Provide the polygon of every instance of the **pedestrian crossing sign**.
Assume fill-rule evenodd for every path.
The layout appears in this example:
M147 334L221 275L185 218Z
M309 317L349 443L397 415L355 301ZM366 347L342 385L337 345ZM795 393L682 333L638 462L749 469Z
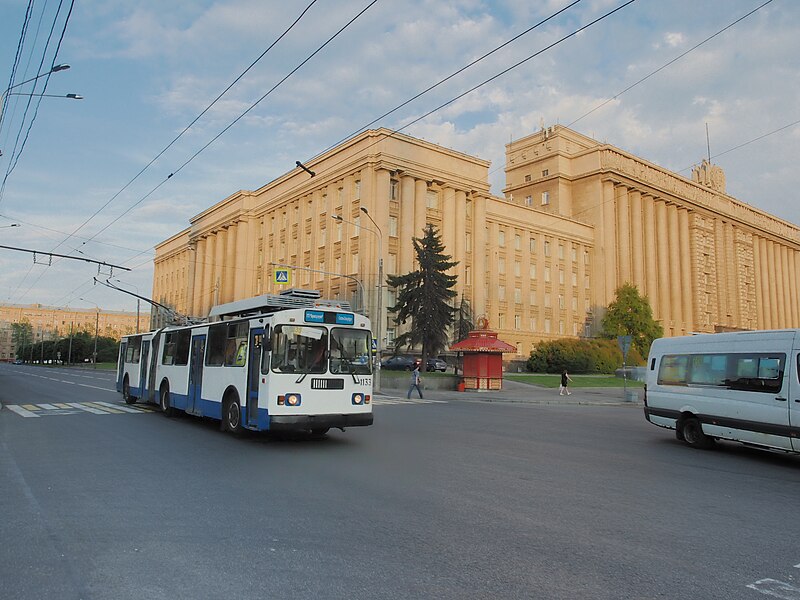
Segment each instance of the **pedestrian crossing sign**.
M275 268L273 277L274 283L282 285L291 285L291 270L284 268Z

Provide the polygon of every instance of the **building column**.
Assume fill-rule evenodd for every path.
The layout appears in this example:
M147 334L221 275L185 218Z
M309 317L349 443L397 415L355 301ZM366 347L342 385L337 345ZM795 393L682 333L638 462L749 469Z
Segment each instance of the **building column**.
M414 208L414 223L412 235L417 238L422 237L424 228L427 220L427 210L426 206L427 200L427 182L423 180L417 180L415 183Z
M644 241L642 235L643 225L642 202L641 192L637 190L629 190L630 213L631 249L632 271L632 280L638 289L641 295L645 295Z
M680 236L679 232L678 213L677 205L671 203L667 208L668 219L669 251L669 276L670 298L671 309L673 324L673 334L685 333L685 324L683 318L682 302L681 277Z
M455 229L456 213L456 201L455 197L456 191L453 187L444 187L442 191L442 240L445 249L444 253L455 257L455 241L456 233ZM449 271L448 274L456 274L455 268Z
M194 248L189 280L187 291L187 313L191 316L196 316L201 313L201 309L199 305L199 290L202 286L203 278L204 258L206 242L204 238L196 238L194 242Z
M400 186L399 235L399 241L398 248L399 252L398 261L398 274L404 274L408 273L413 270L414 256L414 251L411 239L414 235L414 207L415 181L413 177L403 175L401 179Z
M233 286L233 294L234 300L244 299L254 295L252 288L248 289L248 282L253 281L255 272L261 266L254 264L257 257L258 250L256 245L252 244L250 233L252 230L251 223L244 219L237 222L236 226L237 228L235 252L237 258Z
M715 256L715 275L717 286L717 323L723 325L730 325L728 301L728 282L727 271L729 259L726 250L724 224L720 218L716 218L714 222Z
M466 193L458 189L455 193L455 227L454 234L455 238L454 247L454 260L459 261L456 269L457 281L455 290L458 295L457 300L459 303L464 293L466 284L465 279L466 257L465 247L466 225ZM448 215L448 220L452 218Z
M762 281L761 250L760 239L754 234L752 243L753 251L753 277L755 281L755 309L756 313L755 317L756 327L759 329L766 329L764 314L764 291Z
M776 281L780 275L777 269L775 245L772 240L767 240L767 256L770 278L771 283L769 287L770 301L770 310L771 328L777 328L781 327L781 321L779 315L779 304Z
M486 301L484 279L486 272L485 254L487 246L486 233L486 198L475 195L472 202L474 212L472 216L473 229L472 234L472 257L473 261L472 302L473 313L475 317L486 314Z
M760 250L760 267L756 275L761 280L762 296L761 312L763 313L763 329L773 329L775 325L772 316L772 303L770 290L772 286L771 275L769 268L768 241L764 238L760 238L758 242Z
M792 306L790 327L797 328L800 324L800 299L797 287L798 283L797 270L798 266L797 257L797 253L793 248L788 248L788 261L789 265L788 270L789 276L788 285L791 292L791 300Z
M602 244L600 272L604 274L604 286L602 299L598 304L604 308L612 301L618 284L616 254L616 218L615 185L610 181L603 181L603 196L602 213L603 221Z
M666 335L672 332L672 313L670 309L669 278L669 245L667 219L667 207L665 201L657 200L655 204L655 224L657 240L657 265L656 270L658 277L658 286L659 290L657 306L657 318L661 320Z
M213 294L213 277L217 240L217 236L216 232L209 232L206 237L206 244L205 263L203 273L203 284L200 293L200 301L201 311L199 316L204 317L208 315L211 306Z
M617 224L618 228L617 235L617 262L619 266L619 277L617 281L617 286L631 282L631 244L629 203L628 188L624 186L618 186L615 190L616 196Z
M497 222L492 222L487 224L489 230L488 237L489 245L488 243L489 259L488 270L486 274L489 284L487 303L489 313L487 316L492 328L499 329L499 291L500 281L499 266L500 260L506 260L500 258L497 240L498 240L499 227Z
M689 231L689 213L687 209L681 208L678 211L678 228L680 253L680 282L682 307L684 326L684 333L688 333L694 330L694 303L696 295L692 281L692 256Z
M657 272L657 243L655 223L655 202L653 196L644 196L643 201L644 233L644 239L648 241L643 247L645 259L645 280L646 282L644 291L655 314L659 300Z
M222 303L222 287L224 275L225 259L225 253L227 245L227 229L220 229L217 234L217 241L215 249L213 285L214 290L212 294L211 307Z
M226 235L226 254L225 259L224 282L222 286L222 294L220 294L220 298L223 303L231 302L235 300L235 290L234 288L235 274L238 269L236 248L237 240L237 227L236 223L231 223L228 228ZM246 258L242 256L242 264Z

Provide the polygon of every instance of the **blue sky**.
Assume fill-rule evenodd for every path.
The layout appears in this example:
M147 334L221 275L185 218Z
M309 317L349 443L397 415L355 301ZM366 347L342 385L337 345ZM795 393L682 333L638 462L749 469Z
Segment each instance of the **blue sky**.
M568 4L566 0L379 0L332 42L165 184L164 180L366 6L371 0L317 0L288 34L256 66L127 189L120 190L252 62L311 4L311 0L139 1L86 0L75 2L56 61L72 68L51 75L46 94L78 93L83 101L43 97L22 154L13 157L16 134L27 129L31 113L23 120L26 97L10 95L0 130L0 178L16 160L0 197L0 244L88 257L135 269L118 275L125 287L150 295L153 246L187 226L191 217L238 190L257 188L334 144L382 114ZM800 121L800 5L794 0L776 0L622 95L614 96L759 6L765 0L639 0L407 129L406 133L492 161L492 192L502 195L505 143L557 122L685 175L707 154L706 123L713 161L725 170L729 195L800 225L799 172ZM0 249L0 302L135 310L135 300L91 283L97 269L77 260L35 265L30 255ZM564 13L375 125L398 128L624 3L620 0L582 0ZM27 4L21 0L0 0L0 89L36 75L42 55L49 66L69 2L56 20L57 1L36 0L15 78L10 80ZM57 26L48 52L44 44L53 21ZM26 85L14 90L42 93ZM82 224L77 236L63 241Z

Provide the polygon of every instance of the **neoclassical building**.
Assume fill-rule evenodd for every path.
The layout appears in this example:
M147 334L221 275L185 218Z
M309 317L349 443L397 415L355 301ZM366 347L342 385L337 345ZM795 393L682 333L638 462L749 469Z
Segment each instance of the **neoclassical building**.
M800 239L798 227L726 195L722 170L703 161L689 179L558 125L507 144L504 197L490 194L488 161L385 129L365 131L308 162L257 190L237 192L191 219L189 227L156 246L153 298L189 316L206 316L213 305L283 289L272 279L275 267L291 269L293 287L318 289L324 297L347 299L380 321L384 347L391 347L397 331L386 309L394 303L394 291L379 285L379 263L385 275L405 273L415 268L412 237L419 237L426 222L438 226L448 253L456 260L457 293L470 301L474 314L487 316L491 326L524 357L542 339L595 335L606 307L621 284L631 281L647 296L667 335L736 328L800 327L800 302L797 291Z

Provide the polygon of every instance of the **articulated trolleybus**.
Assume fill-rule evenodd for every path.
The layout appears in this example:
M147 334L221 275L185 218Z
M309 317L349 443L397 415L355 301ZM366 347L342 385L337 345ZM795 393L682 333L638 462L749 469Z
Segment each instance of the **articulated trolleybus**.
M168 417L178 412L220 420L222 431L239 432L244 429L259 431L307 431L324 435L329 429L371 425L373 421L372 404L372 338L369 319L351 310L347 303L320 300L317 292L290 290L280 295L266 295L218 306L211 310L210 318L218 321L185 326L170 326L144 334L124 337L121 342L116 387L130 405L138 401L157 403Z
M800 330L778 330L710 334L658 339L652 343L648 361L645 394L645 416L649 422L662 427L675 430L678 438L693 446L707 448L717 439L737 441L749 445L789 452L800 452Z

